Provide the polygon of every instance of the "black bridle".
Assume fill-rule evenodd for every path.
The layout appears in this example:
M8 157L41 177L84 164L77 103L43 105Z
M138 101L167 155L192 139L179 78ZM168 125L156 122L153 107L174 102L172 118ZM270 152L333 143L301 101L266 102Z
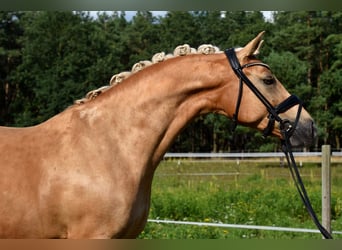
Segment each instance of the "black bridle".
M260 66L265 67L269 69L269 65L259 62L249 63L241 66L236 56L235 50L232 48L226 50L225 53L231 66L235 73L240 79L240 84L237 102L236 108L235 112L233 116L234 127L236 127L238 120L238 114L242 97L243 82L252 90L252 91L264 105L269 113L268 117L269 121L267 127L264 129L263 134L266 137L271 134L274 127L275 121L279 122L280 126L281 132L290 136L292 135L299 120L300 115L302 107L302 102L297 96L293 95L290 96L281 103L274 107L255 86L248 78L244 73L242 69L254 66ZM286 119L283 119L278 115L284 112L296 105L299 105L297 115L294 123L293 123Z
M241 66L237 58L234 47L224 51L233 70L240 80L239 85L239 89L236 107L233 116L233 128L234 130L238 123L238 115L242 97L244 82L264 105L268 112L268 125L263 131L264 137L270 135L274 127L276 120L280 125L280 130L283 137L282 141L282 149L286 157L290 171L295 183L296 187L307 210L317 227L326 239L332 239L331 235L320 223L313 209L302 180L297 166L292 151L292 147L290 142L290 138L293 134L298 123L303 105L301 100L296 95L291 95L277 106L273 106L248 78L244 73L242 69L254 66L261 66L269 69L269 65L259 62L248 63ZM282 119L279 114L283 113L298 104L298 109L295 121L293 122L286 119Z

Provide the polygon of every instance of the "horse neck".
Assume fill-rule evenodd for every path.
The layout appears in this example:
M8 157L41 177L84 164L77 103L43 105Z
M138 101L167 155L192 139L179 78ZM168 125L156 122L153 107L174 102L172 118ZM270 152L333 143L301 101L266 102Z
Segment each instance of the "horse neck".
M213 55L194 55L175 58L151 66L133 75L127 79L123 83L104 93L95 100L89 103L89 109L96 107L106 116L99 122L92 122L113 134L109 137L115 138L114 143L121 143L124 151L131 156L139 158L138 162L143 162L147 165L152 165L153 171L168 148L175 138L186 125L198 115L210 112L223 110L223 107L216 106L221 91L217 91L227 77L227 62L223 54Z

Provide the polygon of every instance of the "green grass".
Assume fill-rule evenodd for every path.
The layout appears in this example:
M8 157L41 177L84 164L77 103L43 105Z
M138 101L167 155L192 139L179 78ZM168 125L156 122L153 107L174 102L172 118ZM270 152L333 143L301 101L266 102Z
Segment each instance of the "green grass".
M238 163L234 161L179 161L163 161L158 168L153 181L151 206L149 218L188 221L270 226L308 228L316 229L300 199L292 180L288 169L280 167L278 162L242 162ZM322 235L313 233L300 233L258 230L239 229L199 226L160 224L149 222L139 237L146 239L219 239L228 238L287 239L300 238L321 239ZM301 173L313 206L320 218L321 208L321 170L316 163L304 163ZM342 231L342 165L335 164L332 169L332 228L336 231ZM342 235L335 234L333 238L342 238Z

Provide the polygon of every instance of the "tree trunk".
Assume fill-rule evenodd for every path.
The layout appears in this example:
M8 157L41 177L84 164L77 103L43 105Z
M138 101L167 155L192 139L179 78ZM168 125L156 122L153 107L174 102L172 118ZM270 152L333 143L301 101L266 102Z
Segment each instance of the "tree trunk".
M339 150L340 150L340 136L339 138L338 134L335 135L336 149Z
M216 153L217 151L217 132L216 134L214 130L213 133L213 146L212 144L213 148L212 146L212 152Z

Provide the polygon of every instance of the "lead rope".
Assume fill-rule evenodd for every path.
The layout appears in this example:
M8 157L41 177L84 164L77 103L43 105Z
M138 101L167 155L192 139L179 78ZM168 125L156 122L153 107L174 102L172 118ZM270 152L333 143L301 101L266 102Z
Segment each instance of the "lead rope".
M301 198L307 210L313 221L325 239L333 239L331 234L323 227L319 221L315 212L312 207L311 203L299 172L298 167L295 161L293 154L291 145L289 141L289 136L287 136L285 131L284 141L283 139L282 142L282 149L286 157L290 171L296 187Z

